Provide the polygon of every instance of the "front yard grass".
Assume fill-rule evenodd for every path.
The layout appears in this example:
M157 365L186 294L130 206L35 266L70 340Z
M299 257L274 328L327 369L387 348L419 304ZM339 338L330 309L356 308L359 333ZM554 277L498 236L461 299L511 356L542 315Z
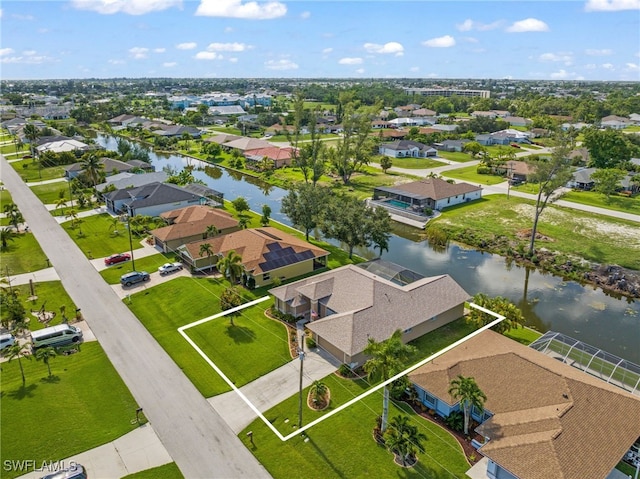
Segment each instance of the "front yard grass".
M446 165L444 163L435 159L431 158L391 158L392 162L392 167L395 167L407 169L425 169L438 167Z
M231 389L177 331L179 327L220 312L220 296L229 283L210 278L195 278L179 277L132 296L128 305L132 311L190 379L203 396L209 397ZM272 301L266 301L248 309L239 317L233 318L236 325L232 327L228 317L222 317L188 330L188 334L207 354L239 386L252 380L291 360L288 351L287 333L283 324L264 317L264 311L271 306ZM254 293L240 288L244 301L256 299Z
M167 464L124 476L122 479L185 479L175 462L172 462Z
M22 386L20 370L17 360L2 364L2 399L0 407L2 418L1 438L3 460L17 460L32 459L38 464L62 459L112 441L138 426L130 421L135 418L137 404L98 343L91 342L82 344L80 352L67 356L57 356L50 361L53 376L49 379L46 365L39 361L22 359L26 380L26 386ZM2 469L2 477L8 478L20 475L21 471L7 471Z
M14 240L7 243L7 247L0 252L2 267L2 274L6 275L8 270L8 275L15 275L39 270L48 267L47 259L39 244L31 232L27 233L22 232L16 236Z
M640 194L633 197L627 197L614 195L608 199L603 195L599 193L591 191L585 191L573 190L565 194L561 199L568 201L618 211L635 214L640 214Z
M64 177L65 166L60 166L46 167L40 168L38 160L30 159L25 159L11 163L10 164L22 178L26 182L35 182L49 180Z
M620 219L584 212L577 215L573 210L552 205L546 208L539 220L538 233L549 238L536 240L535 246L537 250L544 248L562 253L571 257L577 254L584 259L601 264L615 264L636 270L640 269L640 237L637 223ZM517 233L531 230L534 213L534 202L512 196L509 200L503 195L492 195L481 200L445 209L444 213L431 223L448 231L451 237L463 243L472 244L466 241L468 235L476 240L483 239L489 244L498 237L505 237L514 242L528 245L528 237L520 238Z
M453 152L439 151L438 154L439 156L448 160L462 163L476 160L468 153L464 152Z
M447 171L443 173L443 176L460 180L473 184L495 185L506 181L505 178L493 175L477 174L477 166L468 166Z
M389 414L390 418L400 414L408 417L428 438L423 444L427 452L418 454L419 461L414 468L401 469L394 463L392 454L375 442L372 436L372 430L382 409L382 389L308 430L305 437L297 436L286 442L280 441L259 418L240 433L239 437L275 479L290 478L292 465L309 477L362 479L372 477L437 478L464 478L469 466L459 445L453 437L435 424L421 418L406 405L391 402ZM322 380L331 390L331 405L322 413L313 411L303 404L303 423L308 423L365 391L370 386L364 381L351 381L331 375ZM284 434L293 432L298 422L298 396L294 395L265 413L265 417ZM251 446L245 434L252 430L255 447ZM303 398L307 397L308 389L303 392Z
M72 239L89 259L109 256L112 254L130 250L129 238L126 230L117 235L113 235L113 231L110 221L111 216L107 213L80 218L74 226L70 220L61 224ZM143 247L140 244L140 238L134 237L133 242L133 248L136 249Z
M31 187L32 192L41 200L43 204L55 204L61 198L65 198L68 202L69 198L69 187L66 181L61 180L60 182L57 182L40 185L36 185ZM68 206L63 209L68 209Z

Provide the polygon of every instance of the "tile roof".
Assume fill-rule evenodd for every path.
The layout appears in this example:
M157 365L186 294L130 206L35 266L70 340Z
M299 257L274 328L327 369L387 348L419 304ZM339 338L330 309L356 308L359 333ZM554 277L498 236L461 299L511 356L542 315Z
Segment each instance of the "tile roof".
M196 205L161 213L160 217L173 222L170 225L152 230L151 234L163 241L168 241L205 233L208 226L213 225L219 230L223 230L233 228L238 226L238 221L225 211L213 208L203 205Z
M254 275L274 270L312 258L318 258L328 256L328 252L294 236L272 227L263 227L254 229L245 229L200 241L190 243L184 246L185 252L192 258L196 259L200 257L200 246L205 243L211 244L212 253L224 255L230 251L234 251L242 257L242 263L247 271Z
M430 198L434 200L439 200L482 189L480 187L463 182L454 184L438 178L427 178L423 180L396 185L392 187L379 187L375 189L383 191L390 191L394 193L405 192L417 198Z
M178 186L172 184L156 182L136 187L119 190L105 194L104 197L112 200L129 198L131 200L125 202L127 206L133 209L182 201L197 201L202 197L189 192Z
M380 341L388 339L396 329L407 330L468 300L470 295L449 276L445 275L426 278L401 286L354 265L347 265L333 270L270 290L271 294L284 301L290 301L301 295L314 300L318 299L335 313L307 324L308 328L352 356L363 351L370 337Z
M640 400L618 388L492 331L487 330L408 375L412 382L452 405L457 402L448 393L450 381L459 374L474 378L487 397L485 408L495 415L477 428L478 432L491 438L479 451L520 479L538 479L559 478L566 479L605 478L640 435L640 422L631 418L640 418Z
M242 138L241 136L229 134L222 134L211 137L210 137L203 140L205 142L212 142L216 143L221 144Z
M229 141L224 143L223 146L231 148L238 149L243 151L248 150L252 150L271 147L272 145L267 141L254 138L244 137L235 140Z
M274 146L267 147L248 150L244 151L245 156L251 156L263 158L266 157L273 160L284 160L291 159L293 152L293 148L287 147L282 148Z

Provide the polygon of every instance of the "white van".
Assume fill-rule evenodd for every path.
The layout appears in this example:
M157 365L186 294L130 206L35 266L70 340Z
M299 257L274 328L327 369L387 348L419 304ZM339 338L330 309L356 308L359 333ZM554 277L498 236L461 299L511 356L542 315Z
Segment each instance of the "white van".
M56 347L63 346L74 343L79 343L82 339L82 331L77 327L65 324L58 325L31 332L31 340L33 349L48 346Z

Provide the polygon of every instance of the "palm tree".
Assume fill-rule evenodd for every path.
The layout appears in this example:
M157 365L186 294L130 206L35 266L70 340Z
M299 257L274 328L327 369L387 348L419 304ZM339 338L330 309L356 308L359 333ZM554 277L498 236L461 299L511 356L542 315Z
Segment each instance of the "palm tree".
M427 440L427 436L423 433L419 431L417 426L410 424L407 416L398 415L392 418L390 422L389 427L385 435L385 443L389 450L400 457L403 466L406 466L408 461L413 458L419 452L425 453L425 450L422 441Z
M313 396L313 400L315 403L319 402L323 400L328 390L328 388L326 384L320 380L315 380L312 384L310 390L311 395Z
M65 216L65 218L71 218L71 226L75 228L76 223L78 220L78 213L76 209L75 208L71 208Z
M270 221L271 209L269 205L267 204L263 204L262 209L262 213L261 222L262 226L268 226Z
M120 233L119 228L120 222L120 218L116 216L117 217L114 217L110 218L109 223L110 223L109 227L109 231L113 230L113 235L117 237Z
M40 132L36 126L32 124L26 124L23 130L24 136L29 140L30 144L30 149L32 157L36 156L35 155L35 144L37 140L40 136Z
M192 136L190 133L186 132L184 132L183 134L182 132L181 138L185 143L185 149L188 150L189 148L189 142L192 138Z
M206 254L207 257L209 261L209 265L211 268L211 261L210 259L213 254L213 251L210 243L204 243L200 245L199 252L199 256L201 257Z
M455 379L451 380L449 391L448 391L451 396L459 401L463 409L464 417L464 434L467 435L471 412L473 407L480 413L484 413L484 403L487 399L485 394L479 388L473 377L465 377L459 374Z
M48 371L48 376L50 377L52 376L50 366L50 360L58 355L56 351L53 347L49 346L47 347L43 347L36 350L35 354L36 360L41 360L47 365Z
M237 282L244 271L244 267L242 263L242 257L232 250L228 252L226 256L223 257L218 261L217 266L218 271L224 275L224 277L229 278L231 284L235 284Z
M381 379L385 381L403 369L404 363L415 350L413 346L403 344L402 339L402 330L396 330L390 338L382 342L378 342L369 337L368 344L364 350L365 355L372 357L363 365L364 369L372 380L377 380ZM383 409L381 427L381 432L384 433L387 427L389 403L389 385L384 386L383 405Z
M29 354L30 348L28 343L23 343L15 342L12 346L8 347L5 354L9 362L17 358L21 372L23 387L26 381L24 373L23 366L21 362L21 358L24 357L31 361L31 357Z
M91 182L91 186L95 186L98 182L100 177L100 173L104 167L99 158L94 154L89 154L81 161L81 165Z
M11 224L15 227L16 231L18 231L18 225L24 221L24 218L22 214L19 210L16 204L12 203L9 203L4 206L4 211L5 215L9 218Z
M219 230L214 226L216 225L210 225L206 227L206 229L205 233L207 238L213 237L219 234Z
M8 241L14 241L17 236L17 234L11 229L7 227L3 228L0 228L0 238L1 246L3 250L7 248L8 246Z
M62 197L57 200L56 201L55 206L56 204L56 209L60 208L61 209L61 213L64 214L64 207L68 206L67 205L67 200L63 197Z

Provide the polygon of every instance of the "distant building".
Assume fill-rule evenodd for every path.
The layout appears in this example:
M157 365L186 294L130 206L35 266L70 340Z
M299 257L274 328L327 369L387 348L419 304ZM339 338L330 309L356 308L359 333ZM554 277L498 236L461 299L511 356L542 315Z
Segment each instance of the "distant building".
M451 97L452 96L471 97L490 98L490 90L471 90L447 88L405 88L405 94L410 95L435 96Z

